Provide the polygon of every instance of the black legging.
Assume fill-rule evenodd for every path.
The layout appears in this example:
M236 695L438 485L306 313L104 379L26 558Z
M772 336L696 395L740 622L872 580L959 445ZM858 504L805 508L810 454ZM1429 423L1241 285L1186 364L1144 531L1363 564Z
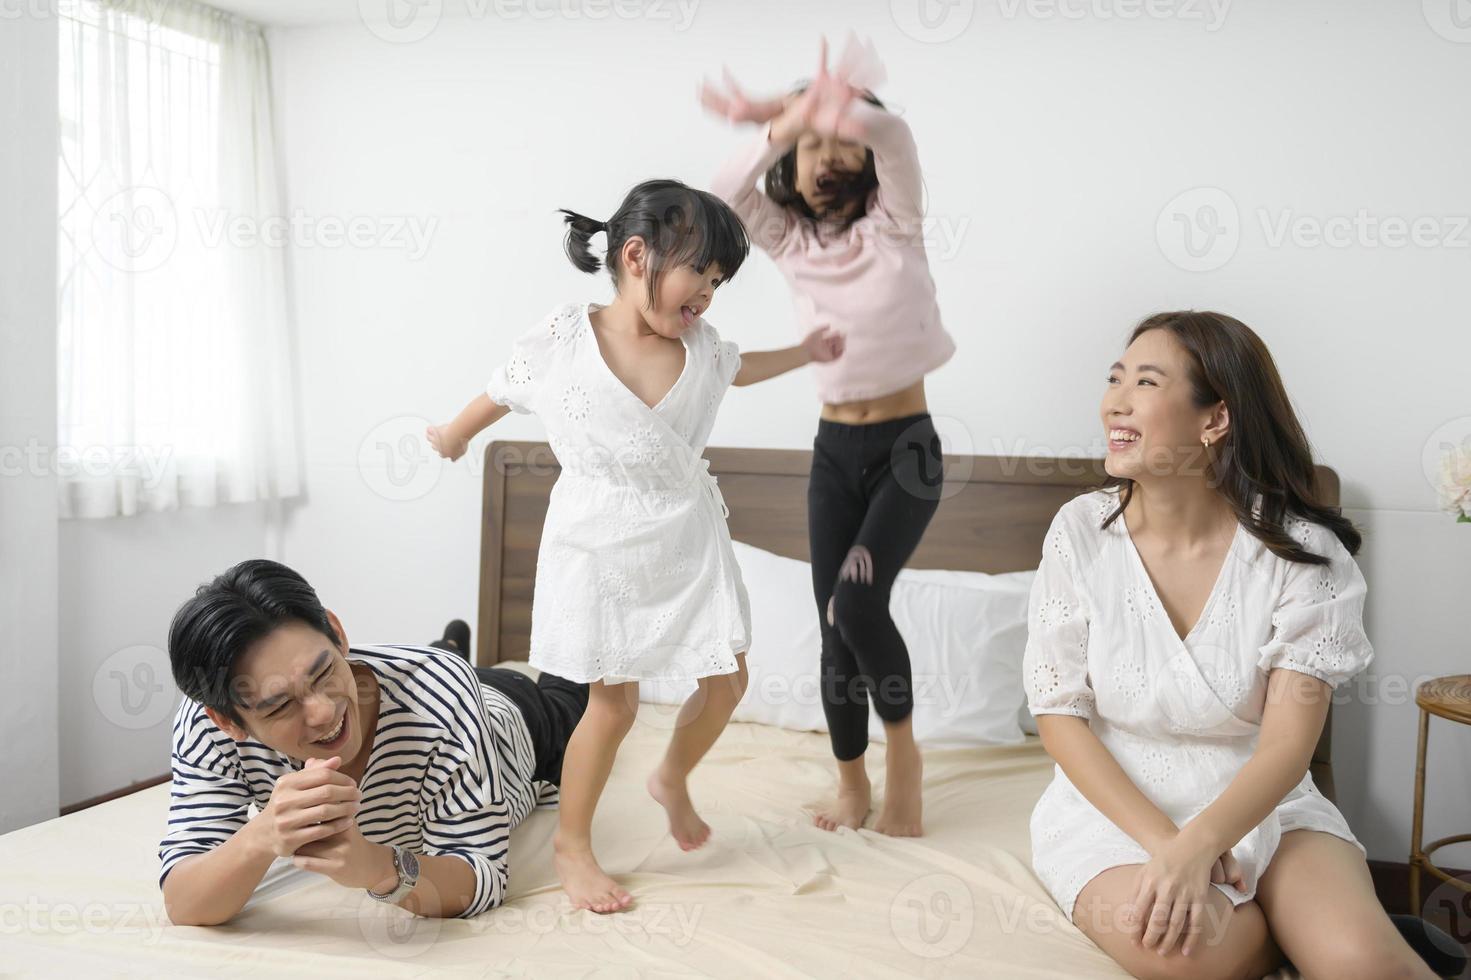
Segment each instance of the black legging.
M862 756L868 744L868 702L871 695L881 720L896 723L911 714L913 703L909 652L889 612L891 588L896 576L917 547L939 503L943 477L940 440L927 413L866 425L850 425L820 419L808 491L809 539L815 597L821 625L821 692L834 755L844 761Z

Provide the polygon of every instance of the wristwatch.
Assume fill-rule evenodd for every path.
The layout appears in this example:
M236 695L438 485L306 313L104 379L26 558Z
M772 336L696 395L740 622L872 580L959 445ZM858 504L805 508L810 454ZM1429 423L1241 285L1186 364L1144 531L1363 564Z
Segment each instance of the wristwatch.
M384 895L368 889L367 892L370 897L381 902L396 904L412 891L418 880L420 869L417 857L414 853L398 845L388 845L391 847L393 864L398 877L398 884L394 889Z

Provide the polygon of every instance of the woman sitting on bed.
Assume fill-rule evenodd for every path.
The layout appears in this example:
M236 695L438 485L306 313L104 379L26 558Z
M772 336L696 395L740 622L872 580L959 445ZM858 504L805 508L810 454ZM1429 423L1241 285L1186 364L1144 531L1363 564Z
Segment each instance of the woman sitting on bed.
M1235 319L1208 311L1152 315L1136 328L1124 356L1109 371L1100 417L1108 438L1107 486L1065 504L1051 525L1031 599L1024 675L1029 704L1057 771L1031 817L1035 872L1071 920L1130 973L1145 977L1259 977L1280 967L1284 953L1306 976L1356 977L1433 976L1377 902L1361 846L1336 808L1315 787L1307 769L1328 712L1330 692L1368 665L1374 656L1361 624L1366 584L1353 558L1361 536L1347 520L1317 502L1310 448L1266 347L1254 332Z

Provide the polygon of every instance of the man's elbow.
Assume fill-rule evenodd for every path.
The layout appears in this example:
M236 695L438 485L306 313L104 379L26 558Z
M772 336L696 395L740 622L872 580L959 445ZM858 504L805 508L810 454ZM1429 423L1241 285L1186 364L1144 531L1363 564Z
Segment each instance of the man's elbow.
M165 892L164 901L164 910L169 921L176 926L201 926L205 927L223 925L233 918L233 913L224 915L214 914L206 914L206 910L194 907L189 903L171 899Z

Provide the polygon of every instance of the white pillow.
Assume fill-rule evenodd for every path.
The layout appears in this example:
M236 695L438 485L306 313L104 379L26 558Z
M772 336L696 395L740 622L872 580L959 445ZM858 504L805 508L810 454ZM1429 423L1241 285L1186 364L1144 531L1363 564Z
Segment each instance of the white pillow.
M1024 737L1018 720L1025 700L1021 679L1021 662L1026 638L1027 604L1034 571L1000 574L942 570L903 570L892 591L890 610L910 652L915 703L914 730L918 742L931 747L1019 743ZM751 602L753 642L747 661L751 682L734 715L734 720L756 722L794 730L827 731L819 689L820 632L809 564L734 541ZM654 705L682 702L694 688L693 682L643 682L640 698ZM871 707L870 738L884 740L883 724Z

